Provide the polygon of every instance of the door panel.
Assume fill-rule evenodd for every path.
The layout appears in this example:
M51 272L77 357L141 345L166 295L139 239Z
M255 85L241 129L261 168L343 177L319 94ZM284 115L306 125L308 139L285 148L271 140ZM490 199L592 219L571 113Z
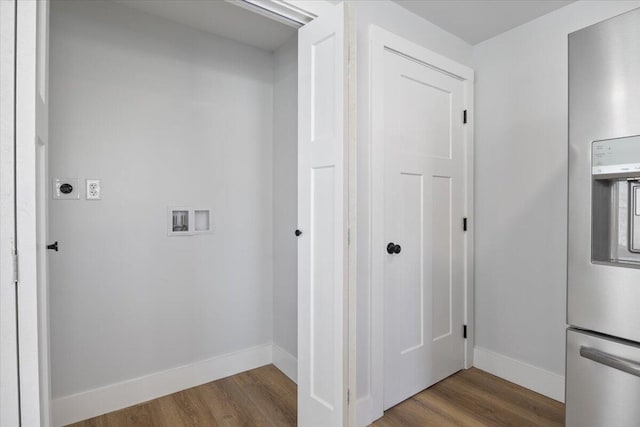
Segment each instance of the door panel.
M335 121L336 85L335 70L336 34L330 34L325 38L313 43L311 47L312 53L311 63L312 107L312 115L311 130L313 143L331 142L335 135Z
M398 97L403 100L406 105L410 105L413 107L397 117L397 126L403 150L421 156L451 158L451 93L420 80L400 74L397 83L399 92ZM428 141L423 140L426 135L430 136ZM429 120L423 120L428 116Z
M451 252L453 236L451 226L452 179L448 177L442 177L434 176L432 180L432 204L433 208L431 217L432 243L432 268L432 303L431 307L432 317L432 336L434 341L450 336L452 331L452 309L451 304L452 284L451 269L452 265Z
M346 316L348 283L348 203L348 121L346 79L348 75L345 6L341 4L334 7L332 12L322 15L300 29L298 43L299 98L298 179L298 222L301 233L298 243L298 424L304 426L342 426L346 420L347 328Z
M311 395L329 409L333 410L335 405L336 391L334 385L335 375L327 375L335 372L334 348L335 320L334 315L335 311L336 297L335 257L330 255L335 252L335 196L335 167L312 168L311 188L312 200L312 235L311 296L311 343L312 347L311 386Z
M392 295L396 298L392 301L393 306L403 307L398 319L400 326L398 333L399 340L398 345L402 355L420 348L424 345L424 327L423 320L425 315L424 298L424 281L421 273L423 269L421 252L423 245L422 232L415 232L422 229L423 207L423 176L414 174L400 174L401 185L399 193L399 203L398 207L401 218L400 222L402 238L402 249L404 256L397 259L398 272L401 276L399 283L405 283L411 285L399 287Z
M384 292L384 409L388 408L463 368L464 344L461 332L463 323L464 239L462 227L453 227L463 218L464 198L464 145L462 116L464 95L463 81L392 51L386 51L384 59L384 144L385 208L384 233L387 241L401 245L400 253L388 254L385 259Z

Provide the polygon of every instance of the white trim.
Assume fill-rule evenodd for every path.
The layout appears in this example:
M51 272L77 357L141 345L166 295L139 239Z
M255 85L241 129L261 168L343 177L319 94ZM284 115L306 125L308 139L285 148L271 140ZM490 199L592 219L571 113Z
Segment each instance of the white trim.
M321 16L326 13L330 12L335 5L326 0L272 0L281 4L286 5L293 9L297 9L299 12L304 13L314 18Z
M14 71L14 30L16 1L0 1L0 91L1 95L0 100L0 149L0 409L0 426L19 425L18 400L18 376L14 272L13 256L15 224L14 209L15 205L14 176L15 165L14 160Z
M331 10L335 6L325 0L224 0L229 3L238 6L286 25L296 28L303 26L319 16Z
M26 426L42 425L41 408L39 331L38 276L36 196L37 192L36 175L37 165L36 151L37 79L37 47L38 3L34 1L17 1L17 19L16 28L17 40L16 63L16 135L17 139L16 156L16 202L18 215L16 219L19 278L18 293L19 341L21 425Z
M52 403L53 421L53 426L62 426L140 403L235 374L272 363L272 344L265 344L250 348L214 357L209 359L151 374L141 377L83 392L53 399Z
M373 422L374 418L372 414L372 399L370 395L368 395L357 400L356 405L356 427L365 427L369 425Z
M439 54L411 41L401 37L374 25L370 25L370 39L381 47L390 49L403 55L414 59L429 66L440 70L461 80L474 81L474 70L469 67L452 60L445 56Z
M297 384L297 359L285 350L276 344L273 344L273 364L289 378Z
M467 219L467 230L465 234L464 251L465 260L464 313L464 321L467 326L467 338L465 342L465 354L464 365L468 370L473 364L475 341L475 313L474 309L475 289L475 254L474 249L475 221L474 196L475 192L474 177L474 78L473 69L471 79L464 81L464 100L467 113L467 123L464 129L465 149L465 170L466 178L464 215Z
M565 380L564 376L549 371L544 369L480 347L475 347L474 352L474 366L479 369L483 370L504 379L541 394L558 401L564 402Z
M40 427L51 427L51 390L49 304L49 283L48 252L47 247L49 237L48 230L49 208L48 204L49 198L48 154L49 146L49 60L50 0L39 0L37 4L37 58L36 67L37 85L36 116L36 202L37 270L39 317L39 337L40 388L41 422Z
M224 0L227 2L281 23L294 28L299 28L312 20L315 16L309 14L304 11L299 9L275 0Z
M469 230L465 235L465 249L464 318L468 333L465 343L464 367L470 367L473 363L474 330L473 303L474 288L473 220L473 102L474 70L470 68L371 24L369 31L370 55L369 74L370 156L370 167L369 178L371 185L369 233L371 237L369 250L371 287L371 353L370 390L371 398L370 423L383 415L383 398L384 306L383 253L372 249L384 247L383 223L384 213L384 170L383 119L384 109L382 100L376 98L383 92L380 78L384 69L384 50L391 50L463 81L464 87L464 107L467 111L467 124L464 128L466 193L465 198L464 214L468 219ZM362 419L362 415L358 413L358 420Z
M352 403L357 395L357 268L358 264L357 247L358 234L357 219L357 166L358 162L357 141L357 36L357 22L355 9L350 3L345 6L345 53L347 65L347 71L345 76L346 96L345 103L347 114L347 148L348 189L347 193L348 205L348 229L347 233L348 255L348 275L347 306L345 310L347 345L345 349L347 362L346 388L347 400L347 426L357 426L357 404Z
M373 248L377 245L384 244L384 236L381 232L382 218L384 210L384 191L374 191L378 189L384 189L384 148L381 137L376 139L375 135L381 135L384 131L383 125L377 118L383 116L383 99L378 100L375 96L379 93L375 89L376 76L384 72L383 52L384 48L384 34L379 32L377 27L371 26L369 32L370 55L369 74L369 90L370 156L369 179L370 183L369 228L370 296L371 305L369 317L370 325L370 384L371 406L370 410L371 422L383 416L384 367L383 363L384 341L384 310L383 279L381 271L382 265L374 254Z

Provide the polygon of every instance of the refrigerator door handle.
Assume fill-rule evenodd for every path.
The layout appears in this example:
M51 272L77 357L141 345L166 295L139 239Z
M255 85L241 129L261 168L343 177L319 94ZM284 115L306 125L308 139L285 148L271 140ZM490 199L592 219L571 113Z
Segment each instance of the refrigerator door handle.
M583 357L610 367L627 373L635 376L640 377L640 363L615 356L597 349L589 347L581 346L580 349L580 355Z

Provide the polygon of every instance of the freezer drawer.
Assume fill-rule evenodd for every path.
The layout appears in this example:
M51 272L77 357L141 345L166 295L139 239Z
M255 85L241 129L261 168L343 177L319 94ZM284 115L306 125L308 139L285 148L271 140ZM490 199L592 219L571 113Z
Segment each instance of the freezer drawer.
M566 413L566 427L606 427L610 426L625 427L640 426L640 345L595 334L571 329L567 329Z

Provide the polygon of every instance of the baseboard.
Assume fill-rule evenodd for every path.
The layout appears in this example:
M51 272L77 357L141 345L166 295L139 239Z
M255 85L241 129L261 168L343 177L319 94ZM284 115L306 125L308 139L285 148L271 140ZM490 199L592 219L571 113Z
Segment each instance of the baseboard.
M544 369L477 346L474 349L474 361L473 365L477 368L485 371L519 385L551 398L564 403L564 398L565 380L564 376L551 372Z
M297 384L297 359L285 350L279 346L273 343L273 364L288 377Z
M271 343L254 347L222 355L216 357L103 387L76 394L53 399L52 404L53 425L57 427L69 424L127 407L212 381L272 363L273 357L272 351L273 347Z

